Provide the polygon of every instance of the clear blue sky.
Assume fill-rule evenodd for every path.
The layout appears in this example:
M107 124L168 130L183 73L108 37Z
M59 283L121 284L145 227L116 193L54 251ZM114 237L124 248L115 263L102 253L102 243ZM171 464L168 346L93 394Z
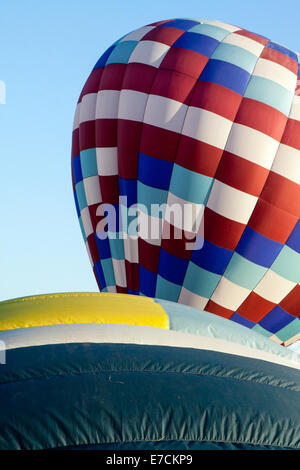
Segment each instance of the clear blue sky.
M7 92L6 105L0 105L0 139L1 173L0 196L1 206L0 257L0 300L16 297L43 293L73 291L97 291L97 287L82 239L73 200L70 169L71 134L75 105L82 87L91 69L103 51L121 36L134 29L154 21L178 17L217 19L234 24L264 35L296 51L300 50L299 26L300 22L299 4L295 1L253 0L246 3L242 1L158 0L147 1L123 0L106 1L98 0L0 0L0 79L6 83Z

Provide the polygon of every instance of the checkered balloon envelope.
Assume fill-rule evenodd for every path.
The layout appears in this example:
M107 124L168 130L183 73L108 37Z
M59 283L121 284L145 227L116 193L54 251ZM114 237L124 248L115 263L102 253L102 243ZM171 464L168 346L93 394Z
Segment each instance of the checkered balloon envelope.
M74 120L72 155L72 176L75 201L82 233L100 291L141 295L174 301L223 316L248 327L284 345L290 344L300 337L300 222L300 99L298 95L298 54L264 37L226 23L195 19L175 19L150 24L134 31L115 42L99 59L87 80L79 97Z

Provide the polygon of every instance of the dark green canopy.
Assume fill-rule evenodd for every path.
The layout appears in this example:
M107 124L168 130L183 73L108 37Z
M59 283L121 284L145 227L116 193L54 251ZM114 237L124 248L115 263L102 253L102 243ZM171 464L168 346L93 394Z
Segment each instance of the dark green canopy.
M75 448L122 449L234 449L279 448L300 449L300 378L298 369L252 358L208 350L177 347L128 344L116 344L75 343L27 347L8 350L5 365L0 365L0 449L52 449Z

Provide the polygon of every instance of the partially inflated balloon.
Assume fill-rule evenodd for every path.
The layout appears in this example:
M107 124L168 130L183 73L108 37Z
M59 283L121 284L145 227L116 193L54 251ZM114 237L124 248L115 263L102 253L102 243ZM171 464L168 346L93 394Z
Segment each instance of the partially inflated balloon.
M231 319L287 345L300 337L300 222L300 99L297 95L298 57L296 53L263 37L234 26L215 21L176 19L151 24L130 33L113 44L99 59L86 82L79 99L74 122L72 154L72 173L76 206L83 234L100 290L141 295L166 299L193 306ZM186 219L186 208L192 209Z
M300 363L297 354L242 326L207 312L173 302L125 294L77 293L57 293L7 300L0 303L0 450L136 450L243 450L269 450L300 449L300 403L299 399L300 377Z

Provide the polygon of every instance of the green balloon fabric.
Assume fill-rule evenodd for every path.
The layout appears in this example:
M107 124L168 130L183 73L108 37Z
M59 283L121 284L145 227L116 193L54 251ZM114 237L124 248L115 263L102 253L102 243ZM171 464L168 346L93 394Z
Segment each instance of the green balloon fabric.
M75 343L12 349L7 352L7 365L0 367L0 449L65 449L69 448L112 449L167 449L253 449L257 448L300 449L300 386L299 369L273 364L260 360L207 350L142 345Z

